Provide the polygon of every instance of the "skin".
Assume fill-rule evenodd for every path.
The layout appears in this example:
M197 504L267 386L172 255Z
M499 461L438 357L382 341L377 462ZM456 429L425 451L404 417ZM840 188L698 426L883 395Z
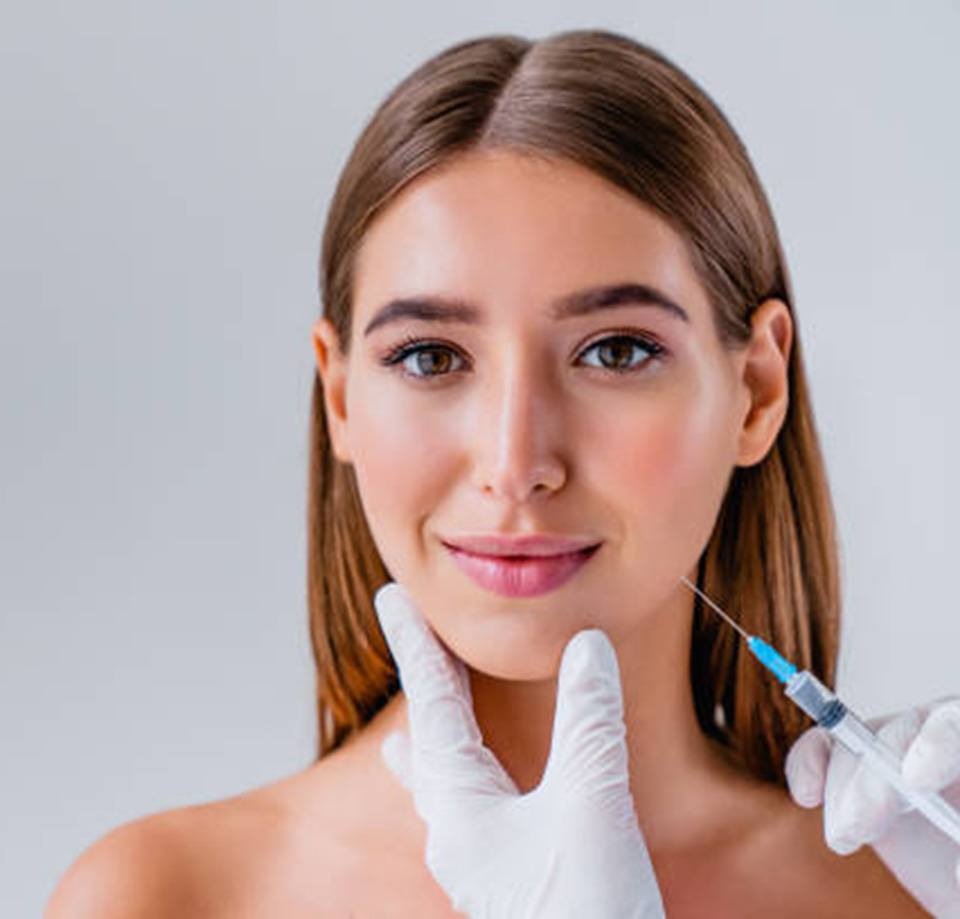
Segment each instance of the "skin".
M343 355L330 322L318 320L312 334L334 452L355 468L371 533L393 578L404 584L441 640L467 664L478 724L487 743L523 792L538 784L548 755L561 651L580 629L600 626L614 643L621 673L631 790L667 913L676 918L745 919L769 915L849 918L925 916L868 847L842 858L824 847L819 811L799 809L782 790L737 771L697 727L687 671L694 594L678 578L694 576L734 467L760 462L777 437L788 403L787 368L793 329L786 304L771 299L755 310L749 347L724 352L715 336L705 295L680 239L656 213L577 165L540 163L503 152L465 157L413 182L378 218L363 241L357 266L351 352ZM95 843L71 866L51 898L46 919L125 916L448 917L456 914L423 863L426 832L410 797L381 761L380 744L390 731L408 727L407 703L402 690L361 730L316 764L284 779L226 800L163 812L123 825ZM566 585L538 598L506 599L475 586L453 563L439 538L492 531L576 535L604 541L600 550ZM655 286L688 311L689 323L639 304L560 321L545 315L550 300L589 286L631 281ZM363 335L364 326L387 299L439 293L475 302L484 320L477 326L409 320ZM421 383L378 361L409 333L444 342L452 352L406 358L408 372L451 374L440 381ZM613 333L654 338L668 353L656 362L644 347L590 348Z
M678 578L694 578L734 468L759 463L774 443L788 407L788 363L794 327L786 304L772 298L755 309L749 345L728 352L716 337L709 302L680 237L659 214L575 163L546 163L499 150L469 154L412 182L372 224L357 255L350 354L344 354L330 321L318 319L312 332L333 451L340 461L353 464L371 533L391 576L405 585L441 641L467 664L476 717L485 741L524 792L538 785L548 756L559 664L565 644L582 628L601 627L616 648L623 690L631 792L670 915L695 915L710 901L712 915L746 915L744 870L756 891L780 897L788 890L825 916L834 902L852 916L853 882L869 883L879 897L872 914L911 915L910 901L866 848L838 873L838 858L824 848L818 823L778 789L738 772L697 724L689 682L689 651L694 595ZM493 532L575 534L604 542L599 552L565 586L535 598L504 598L475 585L454 563L440 540L460 534ZM560 321L546 314L551 300L590 286L631 281L652 285L687 310L689 322L639 303ZM419 295L458 297L477 306L477 324L407 318L364 335L368 322L389 299ZM651 338L667 350L659 360L639 342L604 356L592 347L615 333ZM409 334L425 340L432 349L388 368L382 361ZM407 724L402 691L369 729L377 734ZM378 748L360 733L352 754L378 757Z
M577 631L602 627L617 650L622 679L633 792L650 845L670 846L689 836L701 819L689 802L712 792L724 763L697 725L689 684L688 660L694 595L678 578L694 575L735 466L757 463L771 447L788 405L787 366L793 326L785 303L769 299L755 313L750 347L725 352L714 333L709 303L679 235L655 212L576 164L546 164L499 152L473 155L409 186L371 228L358 256L350 356L344 356L328 320L315 323L314 339L335 456L353 464L372 534L391 575L406 586L439 638L468 665L476 712L485 740L524 791L538 784L549 749L557 671L564 646ZM503 598L476 585L456 567L439 539L460 533L543 532L602 539L602 548L573 579L555 591L532 598ZM630 281L656 286L688 312L689 323L642 303L559 321L544 314L553 298L594 285ZM482 325L405 319L364 336L363 329L380 306L395 296L440 293L473 301L482 311ZM446 376L412 380L377 361L408 333L441 340L456 351L406 359L408 372ZM652 337L668 351L656 359L639 343L609 352L590 347L613 333Z

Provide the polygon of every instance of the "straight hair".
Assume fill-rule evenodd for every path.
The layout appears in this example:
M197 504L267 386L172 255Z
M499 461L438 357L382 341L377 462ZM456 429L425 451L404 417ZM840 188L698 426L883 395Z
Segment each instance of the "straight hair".
M496 150L580 164L654 209L681 236L708 297L718 341L730 351L749 343L753 310L767 298L780 298L789 308L795 329L788 367L789 405L777 437L765 456L753 465L734 469L713 530L698 563L698 586L752 634L761 635L794 663L834 683L841 603L834 513L805 374L789 275L772 212L744 145L722 112L697 83L659 52L627 36L604 30L573 30L533 41L501 33L460 42L432 57L399 82L367 121L339 177L323 230L319 278L323 313L335 327L343 354L350 350L354 266L357 250L371 222L411 180L470 151ZM373 595L390 577L376 547L363 511L353 467L334 458L325 418L322 379L314 375L309 438L307 585L310 635L316 670L319 760L364 726L399 689L398 674L374 612ZM788 749L808 724L773 679L748 653L735 633L695 596L689 674L698 723L749 774L785 787L784 762Z

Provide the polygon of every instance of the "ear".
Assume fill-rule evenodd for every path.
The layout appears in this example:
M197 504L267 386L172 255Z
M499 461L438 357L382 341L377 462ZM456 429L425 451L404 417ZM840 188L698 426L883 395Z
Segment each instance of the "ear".
M336 330L328 319L320 318L314 324L311 331L312 342L316 356L317 369L321 377L327 426L334 455L340 462L349 463L351 459L348 443L346 405L346 394L347 362L340 349L339 340Z
M758 463L768 452L773 444L785 418L790 398L788 372L790 351L793 337L793 322L788 306L781 300L772 298L763 302L751 317L752 337L742 357L742 381L748 393L748 408L741 428L737 465L746 467Z

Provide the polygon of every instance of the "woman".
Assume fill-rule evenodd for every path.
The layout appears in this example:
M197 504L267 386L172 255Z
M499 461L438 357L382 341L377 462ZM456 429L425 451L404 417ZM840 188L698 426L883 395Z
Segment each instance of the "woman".
M146 902L157 916L451 916L452 902L423 862L427 831L410 794L380 759L383 740L409 724L407 700L372 602L378 587L396 579L452 656L462 661L482 742L522 794L539 786L549 754L560 661L574 634L599 628L615 651L622 692L630 795L667 916L926 916L871 847L842 858L825 845L819 811L798 808L785 790L785 755L807 724L726 627L678 580L684 575L793 661L831 682L835 675L840 599L833 515L804 374L788 273L770 208L741 141L704 92L658 52L612 32L575 30L532 42L506 35L463 42L430 59L399 84L365 127L341 176L325 227L320 268L324 315L316 324L309 508L309 598L319 714L319 761L302 772L236 798L159 814L117 829L85 854L52 901L52 916L78 887L120 914ZM553 559L497 561L476 554L549 554Z

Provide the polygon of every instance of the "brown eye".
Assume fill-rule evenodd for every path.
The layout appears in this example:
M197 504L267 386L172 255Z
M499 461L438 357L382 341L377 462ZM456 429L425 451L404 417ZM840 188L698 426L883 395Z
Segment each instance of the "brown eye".
M413 362L417 369L419 375L441 375L451 369L452 355L449 350L437 348L422 348L407 356L414 358Z
M403 376L413 381L429 383L453 376L469 366L467 361L455 348L436 341L427 341L412 337L400 343L379 360L384 366L395 368ZM609 335L586 348L581 354L597 353L601 363L587 362L587 366L615 375L621 376L641 372L650 364L662 359L668 353L662 345L638 335L630 334ZM632 360L635 356L641 354L645 356L642 360Z
M598 364L588 362L588 366L596 367L616 373L631 372L649 363L664 351L661 346L636 336L619 335L605 338L584 349L583 355L596 350L600 363ZM631 363L631 358L637 353L643 353L647 356L644 360Z
M415 380L429 380L450 375L460 368L452 363L455 359L463 361L453 349L438 343L411 341L405 341L386 356L381 362L386 366L399 365L399 372L405 376Z

